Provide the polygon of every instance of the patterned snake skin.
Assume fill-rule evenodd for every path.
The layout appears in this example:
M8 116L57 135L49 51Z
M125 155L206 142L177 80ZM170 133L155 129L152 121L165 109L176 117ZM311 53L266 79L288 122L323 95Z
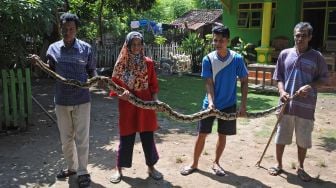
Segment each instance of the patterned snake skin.
M215 116L218 118L225 120L233 120L238 118L239 116L238 112L234 113L225 113L218 110L211 110L209 109L192 114L188 115L182 114L175 111L167 104L163 102L159 101L160 102L152 101L144 101L138 98L130 93L129 102L134 105L141 108L155 110L164 113L172 119L177 121L184 122L195 122L206 118L211 116ZM109 89L115 91L119 96L126 90L119 86L112 81L111 78L103 76L97 76L90 79L89 78L87 82L83 83L76 80L70 79L66 79L48 68L47 64L42 61L39 56L35 55L30 55L28 58L32 60L33 63L55 79L65 84L71 85L83 88L90 88L98 82L104 82L104 84L108 86ZM266 116L274 112L282 107L285 104L283 103L279 105L266 110L261 112L251 113L247 112L247 118L257 118Z

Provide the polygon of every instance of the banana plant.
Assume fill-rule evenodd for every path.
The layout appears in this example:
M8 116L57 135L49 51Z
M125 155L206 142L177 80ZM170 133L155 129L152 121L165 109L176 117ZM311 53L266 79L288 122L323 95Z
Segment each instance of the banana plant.
M181 44L181 49L186 53L191 55L192 67L192 72L198 72L201 64L201 59L203 55L204 44L204 40L203 39L199 37L199 34L193 33L189 33L188 37L183 40Z

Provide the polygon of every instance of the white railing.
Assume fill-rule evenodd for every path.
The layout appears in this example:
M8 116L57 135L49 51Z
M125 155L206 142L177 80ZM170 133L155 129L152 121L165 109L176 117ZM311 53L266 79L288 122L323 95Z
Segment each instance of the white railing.
M122 45L114 44L108 44L110 45L101 46L95 45L94 48L96 56L97 62L97 66L98 68L105 67L113 67L116 61L120 51ZM169 53L176 54L180 54L184 53L179 49L179 47L177 43L170 43L172 44L160 45L145 45L144 49L145 51L145 55L149 57L155 61L160 61L161 58L169 58Z
M98 45L94 46L94 50L96 55L97 64L97 68L106 67L113 67L116 61L120 51L122 45L112 44L111 45L107 45L101 46Z

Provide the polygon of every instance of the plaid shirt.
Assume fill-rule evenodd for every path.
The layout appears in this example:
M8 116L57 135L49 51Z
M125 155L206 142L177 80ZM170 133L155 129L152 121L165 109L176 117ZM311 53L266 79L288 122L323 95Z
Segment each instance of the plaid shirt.
M274 74L273 79L278 81L282 81L284 84L286 92L293 96L298 89L306 84L310 84L315 81L319 80L328 81L327 72L328 74L327 65L323 57L320 52L311 49L300 55L297 52L295 48L290 48L282 51L279 56ZM285 114L294 115L305 119L309 119L314 120L314 115L316 106L317 96L317 89L313 88L306 97L298 97L289 102L285 110Z
M77 80L81 82L86 82L88 78L88 72L94 71L96 68L96 62L92 50L91 46L87 43L76 38L73 47L67 48L65 46L63 40L58 41L50 45L47 52L47 58L52 67L56 67L55 68L56 73L63 77L67 79L73 79ZM60 82L56 82L56 86L55 103L58 105L70 106L82 104L90 102L90 96L89 89L85 89L74 86L64 84Z

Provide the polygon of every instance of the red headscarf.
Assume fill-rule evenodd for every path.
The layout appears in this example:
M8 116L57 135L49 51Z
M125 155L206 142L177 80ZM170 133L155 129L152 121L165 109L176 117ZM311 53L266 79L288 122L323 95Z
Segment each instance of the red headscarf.
M139 38L143 44L143 39L142 35L138 32L130 32L127 36L124 44L121 50L114 68L113 72L112 77L119 80L128 87L129 90L133 90L137 91L140 90L144 90L148 88L147 66L145 62L144 51L142 47L140 54L132 54L130 50L131 43L134 38Z

